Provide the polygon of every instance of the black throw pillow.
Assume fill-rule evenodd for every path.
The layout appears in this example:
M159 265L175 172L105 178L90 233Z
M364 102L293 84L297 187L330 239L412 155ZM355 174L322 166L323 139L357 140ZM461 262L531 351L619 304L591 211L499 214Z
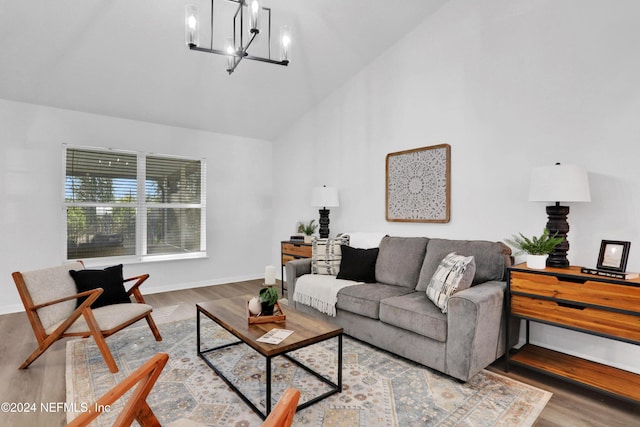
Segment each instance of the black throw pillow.
M103 270L91 270L87 269L81 270L70 270L70 273L75 282L78 293L98 288L102 288L103 292L91 306L92 308L96 308L113 304L124 303L130 303L131 301L125 290L123 279L123 266L121 264L113 267L108 267ZM79 306L87 297L77 299L77 306Z
M375 273L375 269L379 248L363 249L342 245L341 250L342 256L340 266L340 270L337 276L338 279L344 279L368 283L376 283Z

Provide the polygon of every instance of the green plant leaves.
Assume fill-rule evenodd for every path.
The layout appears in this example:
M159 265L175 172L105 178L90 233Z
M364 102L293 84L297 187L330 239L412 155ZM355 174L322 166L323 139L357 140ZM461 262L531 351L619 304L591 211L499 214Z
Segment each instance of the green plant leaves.
M264 302L270 305L274 305L277 302L278 298L277 290L273 287L269 286L271 287L266 287L261 289L259 292L259 296L260 302Z
M514 235L510 238L505 239L505 242L517 249L516 255L524 253L535 255L545 255L551 253L555 248L557 246L564 241L564 237L557 237L558 231L551 237L549 230L545 228L542 235L538 237L536 236L529 238L520 233L518 235Z

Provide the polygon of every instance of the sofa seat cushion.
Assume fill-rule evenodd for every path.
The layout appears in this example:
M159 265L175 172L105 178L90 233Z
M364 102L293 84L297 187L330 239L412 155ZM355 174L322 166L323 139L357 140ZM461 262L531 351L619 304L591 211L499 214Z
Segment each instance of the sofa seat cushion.
M379 252L376 263L375 270L376 282L408 288L412 290L416 287L425 255L428 239L424 237L395 237L385 236L382 240L379 247Z
M343 310L374 319L379 319L380 302L386 298L403 295L412 292L412 290L398 286L375 283L369 284L365 283L357 286L352 286L344 288L338 292L336 305L339 310Z
M380 304L380 320L388 324L417 333L418 334L442 342L446 342L447 334L447 315L442 312L427 296L425 292L412 292L412 293L400 296L385 298Z

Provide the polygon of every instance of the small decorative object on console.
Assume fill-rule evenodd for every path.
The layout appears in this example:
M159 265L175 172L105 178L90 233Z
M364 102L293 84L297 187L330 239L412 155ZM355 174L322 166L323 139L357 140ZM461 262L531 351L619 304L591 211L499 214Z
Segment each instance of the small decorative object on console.
M515 256L526 252L527 256L527 267L535 269L544 269L546 266L546 261L549 254L553 252L556 247L564 241L564 237L559 237L557 232L551 237L549 230L545 228L542 235L538 237L534 236L529 238L520 233L504 240L516 249Z
M307 223L301 222L299 226L300 231L304 234L304 242L307 243L311 243L313 234L314 234L318 227L318 224L316 224L314 218Z
M581 269L581 273L589 274L618 279L627 280L635 279L640 277L640 273L626 272L617 272L604 270L590 269L592 268L582 267Z
M605 270L619 272L625 272L627 264L630 246L630 242L626 241L622 241L602 240L597 265L597 270Z

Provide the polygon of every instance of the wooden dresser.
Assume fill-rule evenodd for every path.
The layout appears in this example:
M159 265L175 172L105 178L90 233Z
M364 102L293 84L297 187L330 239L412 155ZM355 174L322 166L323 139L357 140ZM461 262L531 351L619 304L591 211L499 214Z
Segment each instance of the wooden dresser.
M285 286L284 273L284 267L286 263L294 259L311 258L312 254L312 244L295 241L281 241L281 276L284 280L281 280L281 293L284 297Z
M640 345L640 279L623 280L580 273L580 267L573 266L566 269L548 268L541 270L531 270L522 264L509 268L506 307L506 315L526 319L526 344L517 350L506 353L504 369L508 370L510 363L524 366L602 391L635 402L640 402L640 375L634 373L551 350L530 343L530 322L536 322L630 343Z

